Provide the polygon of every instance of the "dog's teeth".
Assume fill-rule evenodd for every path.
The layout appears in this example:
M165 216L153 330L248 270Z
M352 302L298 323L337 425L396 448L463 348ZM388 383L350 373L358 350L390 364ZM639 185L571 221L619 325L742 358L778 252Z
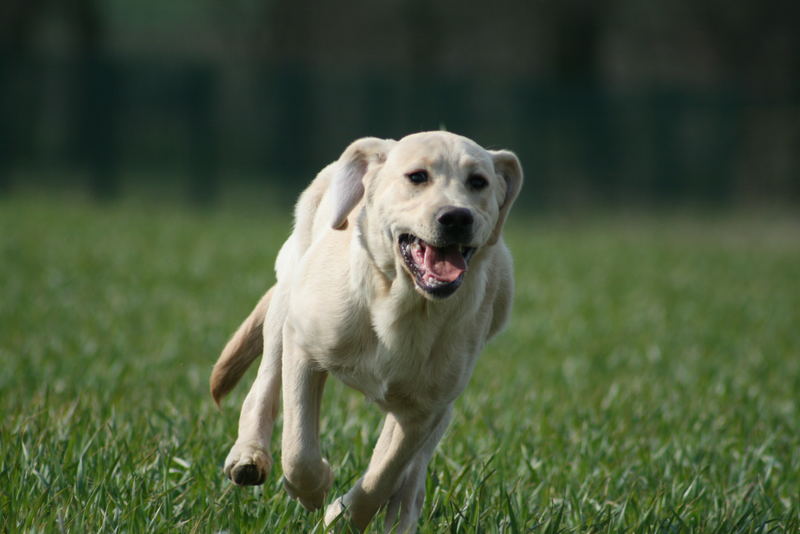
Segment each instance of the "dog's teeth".
M446 283L436 278L432 275L428 275L426 278L426 284L430 287L438 287L444 285Z

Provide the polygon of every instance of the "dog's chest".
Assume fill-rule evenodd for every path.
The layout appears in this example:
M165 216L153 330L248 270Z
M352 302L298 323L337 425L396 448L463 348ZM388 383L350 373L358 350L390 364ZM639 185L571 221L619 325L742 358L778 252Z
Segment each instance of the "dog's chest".
M359 350L344 354L332 354L326 366L332 374L387 410L427 406L450 401L458 395L465 385L474 358L466 343L453 332L442 328L421 328L412 320L404 324L394 324L390 332L382 332L376 329L367 337L369 341L360 345Z
M440 374L437 366L419 360L426 360L419 354L399 354L383 346L378 345L371 350L367 350L349 359L345 365L330 365L330 372L349 386L361 392L370 400L388 409L392 408L399 404L406 408L413 404L432 404L442 400L441 388L432 388L431 385L437 383L435 377Z
M484 321L475 320L478 316L458 301L430 304L419 298L412 288L397 287L400 297L395 299L392 292L384 298L358 302L344 298L320 302L325 295L306 293L301 300L309 304L296 308L289 318L293 340L301 345L302 352L317 365L388 410L400 409L417 405L422 408L452 401L465 387L485 333Z

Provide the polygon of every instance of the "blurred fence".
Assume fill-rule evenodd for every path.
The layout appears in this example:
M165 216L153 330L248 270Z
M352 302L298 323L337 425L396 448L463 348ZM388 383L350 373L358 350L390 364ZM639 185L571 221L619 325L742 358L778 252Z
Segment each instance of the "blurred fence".
M521 156L527 175L525 199L542 204L576 200L619 202L627 200L724 202L763 198L800 199L800 98L758 99L727 88L699 92L661 87L615 91L593 84L550 83L534 79L478 79L468 76L408 77L377 72L335 73L306 69L296 64L271 64L249 69L223 68L216 63L139 61L100 57L66 60L23 61L7 57L0 60L0 188L9 190L42 174L76 176L99 197L114 197L131 175L151 172L186 184L186 194L199 201L212 201L233 177L249 176L274 183L276 188L298 191L318 169L337 156L352 139L367 135L397 138L413 131L443 128L472 137L485 146L511 148Z

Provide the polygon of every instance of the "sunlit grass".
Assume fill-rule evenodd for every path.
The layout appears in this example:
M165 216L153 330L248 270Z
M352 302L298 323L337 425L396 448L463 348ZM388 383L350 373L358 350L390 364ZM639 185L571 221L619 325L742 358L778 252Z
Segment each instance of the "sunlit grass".
M786 217L670 215L637 216L533 217L518 210L506 234L516 258L518 288L514 317L507 331L487 347L430 469L420 532L800 532L800 221ZM223 343L272 280L273 257L289 230L289 210L191 210L167 205L146 209L130 203L100 207L82 202L14 197L0 201L0 514L2 531L135 532L294 532L320 529L321 514L309 514L282 492L277 467L262 488L235 489L222 475L221 464L234 438L239 406L253 374L216 410L207 392L207 375ZM335 492L342 492L366 466L381 415L358 394L330 380L323 406L323 449L336 470Z

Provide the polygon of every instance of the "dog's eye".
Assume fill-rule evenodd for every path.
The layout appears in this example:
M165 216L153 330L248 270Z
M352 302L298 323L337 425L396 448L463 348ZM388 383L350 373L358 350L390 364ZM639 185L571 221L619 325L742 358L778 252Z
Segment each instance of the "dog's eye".
M480 190L486 187L488 183L487 179L483 176L474 174L475 175L470 175L467 179L467 185L472 189L476 190Z
M407 174L407 178L414 184L421 184L427 182L429 178L427 171L423 170L418 170Z

